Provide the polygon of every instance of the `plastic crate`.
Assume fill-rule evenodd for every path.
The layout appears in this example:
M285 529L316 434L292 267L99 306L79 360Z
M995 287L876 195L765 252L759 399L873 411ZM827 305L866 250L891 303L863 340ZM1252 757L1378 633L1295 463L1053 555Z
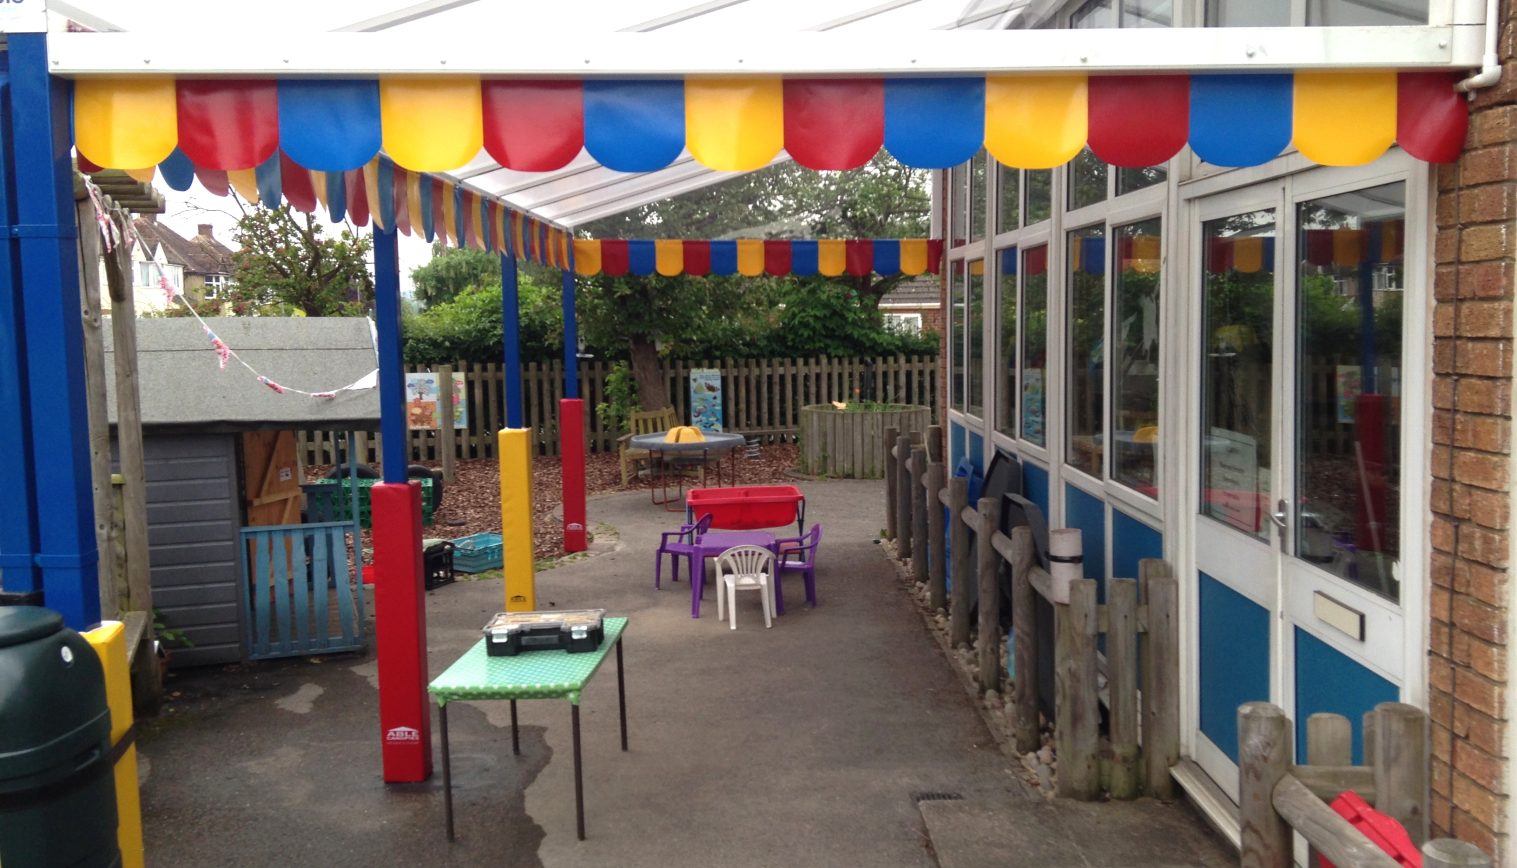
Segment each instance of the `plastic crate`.
M302 489L306 496L306 507L312 521L351 521L351 485L354 480L342 479L302 485ZM368 489L383 481L375 479L359 479L359 515L361 527L371 527L371 500ZM426 477L412 482L420 482L422 489L422 515L424 524L431 524L435 507L432 480Z
M502 535L497 533L478 533L453 540L453 565L456 572L476 573L503 567L503 544Z
M423 539L424 567L424 588L430 590L455 582L454 546L451 541L439 539Z

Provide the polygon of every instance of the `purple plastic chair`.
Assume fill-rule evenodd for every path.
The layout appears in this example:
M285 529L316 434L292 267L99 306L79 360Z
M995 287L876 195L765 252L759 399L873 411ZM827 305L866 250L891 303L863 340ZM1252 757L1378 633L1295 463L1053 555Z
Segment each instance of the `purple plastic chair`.
M678 582L678 561L680 557L686 558L692 579L696 577L696 559L698 552L697 542L709 530L712 522L712 515L707 514L694 524L683 525L680 530L662 532L661 543L656 552L655 573L655 590L661 590L661 571L663 559L666 554L670 556L673 572L672 581Z
M787 572L799 572L804 575L806 600L814 609L817 604L815 585L815 567L819 545L822 535L822 526L818 522L802 537L777 539L776 546L779 554L776 562L775 591L778 613L783 614L784 610L780 579Z

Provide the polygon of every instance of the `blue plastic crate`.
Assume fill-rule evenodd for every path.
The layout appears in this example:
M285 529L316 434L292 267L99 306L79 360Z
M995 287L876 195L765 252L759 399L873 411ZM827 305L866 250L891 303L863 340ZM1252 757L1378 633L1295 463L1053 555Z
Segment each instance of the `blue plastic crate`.
M476 573L503 567L503 548L502 535L497 533L478 533L453 540L453 565L455 570L461 572Z

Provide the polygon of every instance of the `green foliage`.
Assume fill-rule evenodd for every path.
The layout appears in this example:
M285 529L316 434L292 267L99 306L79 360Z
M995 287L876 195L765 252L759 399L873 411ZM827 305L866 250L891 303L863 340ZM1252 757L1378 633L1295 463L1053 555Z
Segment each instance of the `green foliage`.
M597 404L596 409L597 416L603 427L610 430L620 432L626 430L626 424L631 413L638 409L637 386L629 366L624 362L616 362L607 375L604 390L606 401Z
M233 315L277 315L342 316L361 315L372 306L374 289L367 262L372 239L345 227L334 237L327 235L314 215L295 213L288 205L273 209L257 208L246 210L232 234L241 249L234 253L233 287L228 291L228 302Z
M823 355L838 356L936 353L938 337L931 333L916 335L887 329L882 325L877 308L862 301L857 291L849 285L820 280L803 280L790 283L778 294L783 307L778 311L777 326L760 343L760 355L795 356Z
M465 289L452 299L405 318L403 322L404 353L407 363L420 364L443 363L452 361L495 362L501 359L503 351L502 324L502 290L497 282L494 286ZM544 361L561 356L563 325L558 292L524 274L519 281L519 303L521 356L524 361Z
M448 248L441 242L435 242L432 249L432 258L425 264L412 270L411 275L417 301L425 309L450 301L469 288L499 287L501 280L499 254L467 248Z
M163 622L161 611L155 608L152 610L154 635L165 648L174 648L178 647L189 648L194 647L194 643L182 629L169 627Z

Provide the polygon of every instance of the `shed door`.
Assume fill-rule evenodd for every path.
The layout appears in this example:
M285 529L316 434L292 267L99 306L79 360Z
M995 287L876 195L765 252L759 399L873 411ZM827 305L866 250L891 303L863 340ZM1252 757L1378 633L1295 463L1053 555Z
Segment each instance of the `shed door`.
M242 475L245 500L246 522L247 526L264 526L294 524L300 523L301 497L301 476L298 464L295 434L289 431L258 431L242 435Z

